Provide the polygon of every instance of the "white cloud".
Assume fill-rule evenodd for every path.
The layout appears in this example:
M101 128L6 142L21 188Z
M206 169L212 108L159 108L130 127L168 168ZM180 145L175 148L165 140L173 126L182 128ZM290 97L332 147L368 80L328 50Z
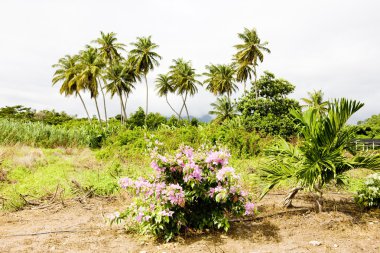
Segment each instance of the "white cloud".
M52 66L62 55L75 53L92 40L99 36L99 31L116 32L120 41L128 45L138 36L153 35L153 40L160 45L159 52L163 57L160 67L148 76L150 87L150 110L170 115L170 109L163 98L156 97L153 84L156 75L167 71L172 59L180 57L191 60L200 74L204 71L204 66L210 63L228 63L234 51L233 45L238 42L236 34L242 31L244 27L256 27L262 40L268 40L272 53L265 58L265 62L260 66L260 70L268 70L296 84L296 90L293 96L297 98L306 96L307 91L322 88L328 98L339 97L347 97L362 100L367 105L355 116L354 121L379 113L380 81L378 70L380 63L379 3L375 1L283 1L215 0L201 1L179 0L105 1L86 0L26 1L2 1L0 12L0 106L22 104L39 109L47 108L66 111L71 114L85 115L78 99L61 97L58 93L58 87L51 87ZM189 101L190 114L201 116L209 111L209 104L216 98L203 91ZM144 86L137 83L136 88L128 103L129 112L136 110L138 106L144 106ZM120 108L115 98L114 101L108 101L110 114L116 114ZM180 100L174 97L170 97L176 106L180 107ZM95 113L95 108L91 106L91 114Z

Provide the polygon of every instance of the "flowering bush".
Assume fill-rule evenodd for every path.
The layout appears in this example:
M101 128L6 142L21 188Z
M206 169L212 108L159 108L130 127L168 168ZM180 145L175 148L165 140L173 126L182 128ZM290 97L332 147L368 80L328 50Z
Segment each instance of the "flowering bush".
M122 178L119 182L121 187L132 192L135 196L133 202L124 212L111 215L111 222L118 222L125 220L128 227L135 225L141 233L150 233L159 238L169 240L186 229L200 229L211 228L229 230L228 216L254 215L254 204L250 202L246 193L239 184L239 178L232 167L227 167L230 154L225 150L215 150L207 152L201 151L195 152L191 147L181 147L177 154L169 156L164 156L158 153L157 149L153 149L151 166L156 172L155 177L149 181L144 179L133 180L129 178Z
M358 191L357 195L355 198L356 203L364 207L376 207L380 208L380 173L376 173L368 176L365 182L365 184L363 188Z

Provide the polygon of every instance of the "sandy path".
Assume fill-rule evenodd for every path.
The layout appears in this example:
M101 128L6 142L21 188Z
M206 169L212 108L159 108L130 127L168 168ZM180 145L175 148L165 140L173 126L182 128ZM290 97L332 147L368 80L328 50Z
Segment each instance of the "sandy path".
M368 214L350 214L337 211L318 214L311 212L300 214L295 213L269 217L255 222L233 223L231 230L228 234L218 233L207 233L200 235L196 235L167 244L158 244L147 238L139 236L127 234L119 227L115 226L111 227L105 224L101 214L116 210L122 205L116 201L111 202L106 200L94 199L89 199L85 205L74 201L68 202L65 208L59 205L52 206L47 209L26 210L10 213L0 213L0 252L160 252L253 252L380 252L380 217L379 212ZM260 205L266 210L263 215L279 211L279 207L273 205L274 199L278 200L279 196L273 196ZM322 244L315 247L308 242L313 240L318 241ZM56 233L29 235L35 233L54 232L52 231L61 231ZM297 204L307 206L302 201Z

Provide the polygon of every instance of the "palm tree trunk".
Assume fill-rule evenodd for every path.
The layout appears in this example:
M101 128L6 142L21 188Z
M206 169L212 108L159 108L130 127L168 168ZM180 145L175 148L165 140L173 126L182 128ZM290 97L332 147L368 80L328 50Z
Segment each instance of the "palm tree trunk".
M148 110L148 86L146 74L144 76L146 88L146 108L144 121L144 125L147 126L147 122Z
M108 120L106 106L105 95L103 89L103 88L100 84L99 82L99 84L100 86L103 99L104 108L105 118L106 125L108 126Z
M121 118L120 120L121 124L124 124L124 120L123 105L124 103L123 102L121 93L119 92L118 96L119 94L120 104L120 111L121 109L120 114Z
M76 93L79 97L86 112L88 119L89 123L91 123L91 119L88 112L87 108L82 97L79 92L76 92Z
M94 97L96 107L98 116L98 120L99 120L100 127L102 127L101 118L99 109L97 99L98 98Z
M323 210L323 193L321 189L321 186L316 184L315 183L314 188L316 192L316 209L318 213L322 212Z
M184 100L184 104L187 115L188 121L190 121L190 119L188 109L186 103L188 93L186 91L185 99Z
M120 114L120 122L122 126L124 124L123 119L124 115L123 114L123 107L121 103L120 106L120 111L121 109Z
M181 95L183 103L179 114L179 119L181 119L182 112L185 106L185 102L186 103L184 96L183 98L183 95Z
M258 98L258 94L257 79L256 66L254 66L254 83L255 89L256 101Z
M167 94L164 96L166 97L166 101L169 106L174 113L178 116L179 116L179 115L170 104L168 100Z
M303 190L303 187L298 186L294 188L288 193L288 194L285 198L283 202L283 206L287 208L293 207L292 206L292 201L297 193L299 192L297 191Z
M126 111L127 98L125 98L125 104L122 97L122 93L120 94L121 102L122 112L124 120L124 122L125 122L127 118Z
M127 120L127 114L126 110L127 106L127 102L128 96L126 92L125 96L125 100L123 109L124 111L125 120Z

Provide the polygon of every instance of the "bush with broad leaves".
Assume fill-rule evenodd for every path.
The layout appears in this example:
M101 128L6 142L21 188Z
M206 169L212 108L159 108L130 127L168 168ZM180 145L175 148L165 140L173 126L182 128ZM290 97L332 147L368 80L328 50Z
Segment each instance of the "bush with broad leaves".
M380 173L376 173L369 175L366 180L363 187L357 192L357 196L355 198L356 203L361 206L363 207L370 208L376 207L380 208Z
M114 214L109 217L111 223L125 221L127 228L136 228L140 233L151 234L160 239L170 240L180 233L190 229L194 230L211 229L222 229L226 231L230 228L228 219L232 216L254 215L254 204L250 202L249 197L239 184L239 178L232 167L228 166L229 153L225 150L195 151L189 147L183 147L174 155L164 156L158 153L157 149L153 149L151 166L156 172L155 177L150 180L141 179L133 180L129 178L121 178L119 182L121 187L132 192L134 198L131 205L123 212Z

